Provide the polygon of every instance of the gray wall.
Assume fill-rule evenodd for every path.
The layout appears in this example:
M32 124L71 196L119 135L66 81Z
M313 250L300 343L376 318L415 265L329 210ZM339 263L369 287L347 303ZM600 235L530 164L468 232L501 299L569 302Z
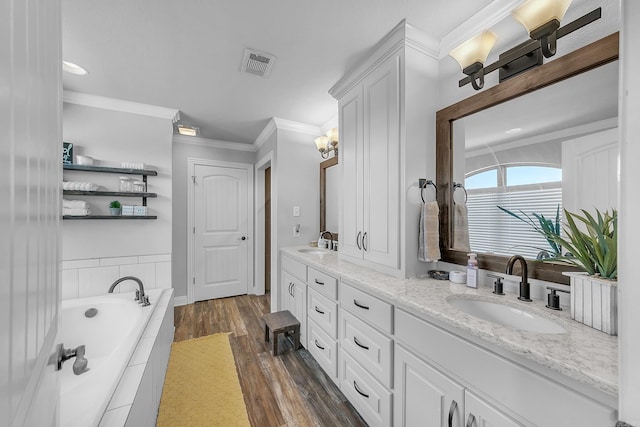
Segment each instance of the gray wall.
M148 191L157 193L159 197L148 199L149 214L158 215L158 220L125 220L63 221L62 234L62 260L162 254L171 254L172 206L172 168L171 159L172 121L168 119L66 103L63 107L63 140L74 143L74 153L93 157L100 165L119 166L124 161L145 162L146 168L157 170L158 176L148 178ZM88 181L97 183L106 189L118 191L120 178L115 174L64 171L64 181ZM77 197L66 196L70 199L84 199L89 203L93 214L108 214L108 203L117 198L122 204L143 204L140 198Z
M172 146L173 178L172 184L174 197L173 210L173 221L172 232L173 236L172 251L172 280L175 291L175 296L186 296L188 275L187 262L187 244L188 238L187 231L188 221L187 212L188 186L190 173L187 169L188 158L192 158L233 162L239 163L254 164L255 160L255 153L249 151L229 150L179 142L174 142Z

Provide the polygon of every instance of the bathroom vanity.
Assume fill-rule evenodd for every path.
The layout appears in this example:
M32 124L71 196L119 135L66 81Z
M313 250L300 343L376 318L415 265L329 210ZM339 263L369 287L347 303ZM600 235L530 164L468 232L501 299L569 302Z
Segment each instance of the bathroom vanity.
M482 426L614 426L617 418L617 339L571 320L568 311L555 312L544 308L544 301L519 302L514 294L495 296L489 288L470 289L463 285L426 278L399 279L339 259L335 251L302 251L298 248L284 248L281 252L283 278L294 270L300 287L306 287L300 298L306 298L306 303L296 303L307 308L296 313L305 329L306 348L368 423L373 426ZM477 305L492 303L520 312L553 326L547 333L519 329L475 317L462 310L461 300L479 301ZM286 296L289 283L282 281L280 292ZM537 331L538 323L534 321L532 328Z

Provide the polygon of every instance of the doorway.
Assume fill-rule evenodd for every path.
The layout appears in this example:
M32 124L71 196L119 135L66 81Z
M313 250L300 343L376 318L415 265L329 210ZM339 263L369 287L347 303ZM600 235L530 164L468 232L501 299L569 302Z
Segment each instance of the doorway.
M264 249L265 253L265 272L264 276L265 284L265 293L269 293L271 289L271 167L267 167L265 170L265 184L264 189L265 211L265 221L264 225L265 235Z
M191 284L188 288L188 301L192 302L238 295L247 294L252 286L253 253L252 248L252 222L250 218L253 211L251 185L253 181L253 169L251 165L189 159L189 169L192 173L189 197L189 214L191 233L189 260Z

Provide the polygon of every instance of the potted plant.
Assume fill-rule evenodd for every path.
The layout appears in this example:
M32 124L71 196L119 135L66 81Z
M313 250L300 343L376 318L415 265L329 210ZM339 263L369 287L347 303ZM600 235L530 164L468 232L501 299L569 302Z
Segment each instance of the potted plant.
M613 335L617 333L617 211L613 208L610 214L607 210L603 213L596 209L595 217L585 210L581 210L582 215L570 212L565 209L565 220L564 235L552 234L547 235L569 253L543 261L559 261L566 262L584 270L584 273L563 273L570 277L571 289L571 314L572 318L594 328Z
M119 201L115 200L109 204L110 212L112 216L120 216L121 214L121 205Z

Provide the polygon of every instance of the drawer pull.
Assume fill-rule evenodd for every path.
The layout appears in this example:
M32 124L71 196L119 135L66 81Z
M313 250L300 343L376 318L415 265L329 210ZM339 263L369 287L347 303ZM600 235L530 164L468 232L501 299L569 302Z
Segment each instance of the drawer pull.
M471 413L469 413L469 416L467 420L466 427L473 427L474 424L476 424L475 421L475 416Z
M364 350L369 350L369 347L364 345L359 342L355 336L353 338L354 343L360 347L361 348L366 349Z
M448 420L448 427L452 427L454 413L456 412L457 408L457 402L454 400L452 400L449 413Z
M362 233L363 232L359 231L356 238L356 243L359 250L363 249L362 248L360 242L360 237Z
M313 307L316 309L314 310L320 314L324 315L326 313L323 311L319 310L317 306Z
M358 301L354 299L353 301L354 305L355 305L360 308L362 309L369 310L370 308L370 307L362 305L357 302Z
M369 398L369 395L362 392L359 388L355 380L353 382L355 390L361 395L366 398Z
M323 347L320 345L319 344L317 340L313 340L315 341L316 348L317 347L322 350L325 350L325 347Z
M319 279L314 279L315 283L320 285L324 285L325 283L318 280Z
M364 251L367 251L367 248L365 244L367 233L366 231L363 235L362 240L362 247Z

